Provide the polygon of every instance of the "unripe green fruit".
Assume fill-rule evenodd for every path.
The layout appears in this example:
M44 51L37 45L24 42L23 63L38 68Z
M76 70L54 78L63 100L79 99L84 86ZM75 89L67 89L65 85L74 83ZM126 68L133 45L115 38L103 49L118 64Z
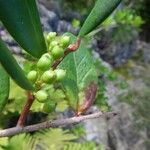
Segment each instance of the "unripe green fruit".
M60 45L61 43L62 47L67 47L69 45L70 37L68 36L62 36L61 40L60 41Z
M56 36L56 32L50 32L47 37L48 42L51 42Z
M44 72L42 76L41 75L41 80L45 83L49 83L49 84L54 82L56 78L56 73L54 71L50 70L45 72Z
M42 90L38 91L35 95L35 97L39 102L43 103L47 100L48 96L49 95L45 92L47 91Z
M53 62L53 59L51 55L47 53L43 55L42 56L39 60L37 64L37 66L39 69L44 71L49 69Z
M35 82L37 79L37 72L34 70L33 70L29 72L27 76L27 77L31 82Z
M50 52L52 50L54 46L58 45L58 42L56 41L52 41L50 44L49 48L48 48Z
M55 46L51 51L51 53L54 59L58 59L62 57L63 57L64 53L64 52L63 48L59 47L60 46Z
M46 102L43 107L43 111L46 113L51 113L55 111L56 106L56 102L55 102L51 100L50 100Z
M65 78L66 74L66 70L61 69L57 69L55 70L56 76L56 80L59 81L63 80Z

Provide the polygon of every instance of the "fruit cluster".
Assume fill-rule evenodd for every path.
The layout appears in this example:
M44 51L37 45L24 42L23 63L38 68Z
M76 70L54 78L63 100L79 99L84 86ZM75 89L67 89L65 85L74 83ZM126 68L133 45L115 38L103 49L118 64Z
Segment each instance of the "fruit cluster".
M30 71L27 76L27 77L34 85L36 90L34 93L34 95L37 101L43 103L47 102L49 98L48 87L50 85L54 85L52 84L57 83L65 78L66 74L66 71L62 69L53 69L52 66L55 62L56 61L60 59L64 56L64 50L68 47L70 40L69 36L64 36L58 37L55 32L51 32L45 36L45 38L47 46L47 53L43 54L41 57L37 62L35 69Z

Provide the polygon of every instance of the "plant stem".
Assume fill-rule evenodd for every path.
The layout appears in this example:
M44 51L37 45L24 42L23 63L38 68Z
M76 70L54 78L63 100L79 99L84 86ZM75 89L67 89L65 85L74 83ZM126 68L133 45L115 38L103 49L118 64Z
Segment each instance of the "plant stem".
M27 93L27 97L28 97L27 101L22 111L18 121L17 123L17 127L20 126L20 127L24 126L26 119L32 105L34 100L34 96L33 96L32 92L28 91Z
M52 121L48 121L41 123L36 124L24 127L17 126L17 127L10 128L8 129L0 130L0 137L7 137L22 133L26 133L41 130L39 129L53 128L62 127L74 124L77 124L81 122L86 120L91 119L102 117L107 117L105 118L109 119L117 115L117 113L115 112L109 112L105 113L99 112L95 112L95 113L83 116L75 117L64 119L60 119Z

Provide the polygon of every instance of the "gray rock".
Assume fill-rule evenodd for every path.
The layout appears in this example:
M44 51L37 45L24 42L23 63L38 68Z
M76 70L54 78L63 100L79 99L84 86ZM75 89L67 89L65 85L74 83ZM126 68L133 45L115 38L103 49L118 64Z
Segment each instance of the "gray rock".
M47 10L45 6L41 4L39 5L37 6L39 6L39 10L41 21L43 28L43 29L45 32L56 31L57 29L59 19L60 18L56 15L57 14L52 11Z
M137 88L137 90L141 91L141 89L145 86L142 81L142 80L137 79L139 80L132 80L129 85L131 85L129 89L125 89L125 91L120 90L114 86L115 85L109 82L108 81L106 95L108 98L108 102L112 109L114 111L118 112L118 116L109 119L102 117L104 118L95 119L91 120L87 120L84 124L86 131L86 139L90 141L94 141L99 144L103 144L104 145L106 150L148 150L144 142L148 139L147 134L144 130L137 130L135 120L133 113L137 113L135 108L124 102L122 102L118 99L118 95L119 95L124 92L128 93L128 90L130 91L131 90ZM139 120L136 120L137 122L142 120L141 119L140 117Z
M47 32L53 31L56 32L60 34L62 34L66 32L70 32L75 34L77 33L79 29L74 29L71 24L71 23L67 21L62 19L60 16L61 15L55 12L56 11L51 11L47 9L45 5L41 2L40 1L39 10L40 16L43 28L44 31Z

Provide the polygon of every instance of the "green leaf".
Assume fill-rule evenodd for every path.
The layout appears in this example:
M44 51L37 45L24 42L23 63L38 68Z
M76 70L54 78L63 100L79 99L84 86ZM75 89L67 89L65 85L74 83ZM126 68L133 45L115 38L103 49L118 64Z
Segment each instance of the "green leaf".
M88 50L83 42L81 42L81 44L79 48L76 52L71 53L63 60L59 66L59 68L65 69L67 73L67 74L66 78L62 81L62 84L66 91L67 95L68 96L70 105L74 108L75 108L79 98L79 92L80 92L86 88L89 84L93 83L97 83L97 75L93 60ZM69 33L65 34L68 36L70 36L71 40L71 43L75 43L77 39L75 36Z
M5 45L1 39L0 37L0 62L5 69L11 77L15 80L18 85L27 90L33 90L33 88L31 84L25 76L24 73L14 58L9 50Z
M35 0L0 0L0 19L8 31L19 44L19 45L29 53L34 56L39 58L42 54L46 52L46 46L43 35L38 12L36 5Z
M1 65L0 67L0 113L2 111L6 104L8 99L9 93L9 86L10 88L9 84L10 86L9 76L8 75L2 67Z
M79 36L82 37L87 34L89 33L93 30L105 20L114 10L119 4L122 1L120 0L97 0L97 1L94 7L89 15L85 21L79 33Z

